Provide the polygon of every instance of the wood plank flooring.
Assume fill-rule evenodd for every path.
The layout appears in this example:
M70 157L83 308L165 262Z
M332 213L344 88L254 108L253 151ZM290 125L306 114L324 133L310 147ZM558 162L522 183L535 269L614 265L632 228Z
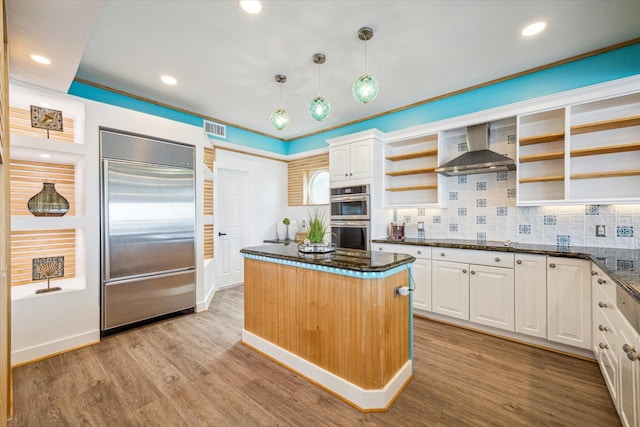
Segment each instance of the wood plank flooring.
M388 412L363 414L337 398L293 373L240 344L243 319L242 286L219 291L208 312L177 317L105 338L98 344L14 369L15 415L9 426L289 426L618 426L620 422L597 365L591 363L424 319L415 319L415 376Z

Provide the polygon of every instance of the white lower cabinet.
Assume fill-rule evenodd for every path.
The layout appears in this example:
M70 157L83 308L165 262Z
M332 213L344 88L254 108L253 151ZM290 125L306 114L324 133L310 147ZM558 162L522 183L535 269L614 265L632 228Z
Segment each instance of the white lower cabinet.
M438 261L433 260L432 263L432 311L441 314L464 320L469 320L469 276L468 271L469 265L465 263Z
M585 349L591 349L592 336L591 323L591 265L590 261L579 259L559 257L547 257L547 302L548 340Z
M519 253L515 257L515 331L524 334L545 339L547 338L547 298L546 255L523 254Z
M469 294L470 309L469 320L473 322L506 330L514 331L514 269L474 265L470 265Z
M619 361L620 359L619 380L620 384L618 402L618 411L621 419L624 425L630 427L640 427L640 339L635 331L623 317L619 332Z
M432 292L431 289L432 278L431 259L431 248L413 245L387 244L373 243L372 247L374 251L381 251L391 253L401 253L410 255L415 257L416 259L412 266L412 280L414 289L413 294L413 308L424 311L431 311L432 304L431 299Z

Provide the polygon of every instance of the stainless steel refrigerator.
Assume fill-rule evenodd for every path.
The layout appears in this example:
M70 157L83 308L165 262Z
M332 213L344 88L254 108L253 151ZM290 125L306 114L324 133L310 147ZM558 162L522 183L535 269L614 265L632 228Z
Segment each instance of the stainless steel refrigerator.
M195 308L195 193L194 150L189 146L108 129L100 129L101 158L101 329L105 334L139 322L168 314Z

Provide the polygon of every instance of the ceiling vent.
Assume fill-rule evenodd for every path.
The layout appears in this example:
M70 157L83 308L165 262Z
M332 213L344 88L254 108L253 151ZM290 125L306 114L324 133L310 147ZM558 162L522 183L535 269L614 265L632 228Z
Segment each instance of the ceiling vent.
M205 120L203 122L205 133L209 134L209 135L221 138L226 138L226 126L221 124Z

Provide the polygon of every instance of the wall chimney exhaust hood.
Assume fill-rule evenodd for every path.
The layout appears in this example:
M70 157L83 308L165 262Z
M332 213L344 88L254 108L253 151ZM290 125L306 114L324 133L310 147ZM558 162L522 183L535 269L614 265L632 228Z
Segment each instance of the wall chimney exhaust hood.
M468 151L456 158L446 163L435 169L436 172L446 176L454 176L515 170L515 160L508 157L489 150L489 128L487 123L467 127L467 139Z

